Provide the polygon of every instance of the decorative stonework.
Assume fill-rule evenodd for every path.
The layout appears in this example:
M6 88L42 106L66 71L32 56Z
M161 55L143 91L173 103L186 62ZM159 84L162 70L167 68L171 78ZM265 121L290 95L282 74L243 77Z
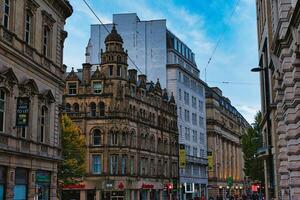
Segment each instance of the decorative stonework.
M48 26L51 30L53 26L53 24L56 22L55 19L52 17L53 16L44 10L42 10L42 15L43 25L46 26Z

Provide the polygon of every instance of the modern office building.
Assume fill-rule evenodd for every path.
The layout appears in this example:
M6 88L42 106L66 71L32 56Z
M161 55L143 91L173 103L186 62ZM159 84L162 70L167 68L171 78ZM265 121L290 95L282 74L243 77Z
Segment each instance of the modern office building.
M0 0L0 7L0 121L0 200L34 199L51 200L57 200L57 165L61 158L60 133L60 121L59 112L62 101L64 82L65 66L63 66L63 45L68 33L64 31L65 20L73 13L71 5L65 0L50 1L46 0Z
M252 70L260 73L261 97L262 117L263 115L262 127L264 138L264 144L259 153L265 161L266 193L266 199L299 199L300 195L299 185L300 181L300 150L299 136L300 138L299 111L300 75L299 71L300 63L299 41L300 23L300 1L296 0L257 0L257 20L259 55L259 67Z
M244 191L244 160L241 143L241 136L246 133L247 130L250 126L244 118L231 103L229 99L223 96L222 91L216 87L211 88L206 88L206 114L207 126L208 148L209 155L211 156L211 161L208 172L209 189L208 190L209 197L226 199L228 194L241 196ZM232 181L230 185L228 184L229 180Z
M160 200L175 199L178 193L172 190L177 189L178 177L178 145L177 112L174 96L168 94L166 89L162 89L158 80L155 84L148 81L144 74L137 75L137 70L133 69L128 70L127 55L123 47L123 41L121 37L113 26L112 32L105 38L105 51L101 52L101 64L95 71L91 71L92 65L88 63L83 64L83 68L76 73L73 69L67 76L64 100L66 108L66 113L80 128L86 137L87 155L87 173L79 187L66 186L65 191L66 199L87 200L97 200L104 199L113 200L117 199L122 200Z
M158 77L162 86L167 88L170 96L172 92L178 104L177 116L178 116L179 141L185 145L187 153L185 169L182 169L180 173L181 195L182 199L191 198L197 196L206 195L207 177L207 153L206 155L207 144L205 124L205 85L199 78L199 71L195 62L195 56L191 49L167 29L166 20L159 20L141 21L135 13L129 14L117 14L113 15L113 21L124 41L124 48L128 50L128 54L131 59L150 80L154 80ZM105 50L103 43L108 33L106 29L103 25L91 25L91 36L87 48L87 54L88 58L92 64L98 64L101 60L101 49ZM107 24L106 26L109 30L113 24ZM134 68L133 64L129 62L130 67Z

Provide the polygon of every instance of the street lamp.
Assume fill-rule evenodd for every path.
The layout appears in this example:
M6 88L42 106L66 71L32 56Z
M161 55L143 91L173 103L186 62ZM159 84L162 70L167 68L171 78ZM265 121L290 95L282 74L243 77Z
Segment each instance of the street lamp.
M253 68L252 67L251 72L259 72L264 70L266 68L255 67L257 68Z
M265 170L270 170L266 172L269 174L269 179L268 181L266 177L265 183L267 189L267 183L269 183L271 187L268 190L267 198L273 197L274 193L274 167L272 151L271 152L272 144L271 121L270 119L271 109L271 104L270 99L271 94L270 91L269 74L268 67L256 67L251 69L251 72L263 72L262 76L263 78L264 98L263 109L264 107L263 112L265 112L267 132L266 143L267 147L268 157L266 161L269 168L270 169L265 168Z

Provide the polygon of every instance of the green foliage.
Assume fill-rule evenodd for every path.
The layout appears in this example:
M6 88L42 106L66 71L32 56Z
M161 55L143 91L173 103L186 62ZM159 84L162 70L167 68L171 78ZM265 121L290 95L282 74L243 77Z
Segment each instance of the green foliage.
M258 112L255 117L255 120L251 127L247 130L247 134L243 135L242 138L242 147L244 155L245 164L244 165L244 169L245 175L249 177L253 180L258 180L262 182L264 182L264 171L263 160L257 158L256 155L257 149L262 146L263 142L262 132L261 129L260 124L262 120L262 116L261 112Z
M62 131L61 135L62 151L62 157L63 161L59 164L58 169L58 180L60 185L70 184L74 184L80 182L80 180L85 174L86 167L85 162L86 153L85 140L84 136L80 132L79 127L74 124L69 117L68 118L65 114L62 118L61 125Z

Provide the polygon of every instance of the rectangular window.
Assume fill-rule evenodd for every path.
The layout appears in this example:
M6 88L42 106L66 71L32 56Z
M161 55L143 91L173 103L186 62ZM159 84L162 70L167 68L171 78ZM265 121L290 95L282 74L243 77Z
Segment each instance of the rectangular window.
M192 123L193 125L197 125L197 117L196 113L192 113Z
M130 161L130 175L133 175L134 173L134 156L131 156Z
M93 85L93 93L96 94L100 94L101 93L103 88L102 83L97 81L96 83L94 80Z
M31 33L32 19L32 18L31 14L27 11L26 13L25 24L25 40L26 44L30 44L31 40L30 42Z
M199 117L199 124L200 128L204 128L204 118L200 116Z
M5 192L4 190L6 181L6 172L5 168L0 166L0 200L4 200L4 193L5 195L4 191Z
M204 101L199 100L199 112L202 113L203 113L204 109L203 105L204 107L203 102Z
M178 93L178 97L181 102L182 99L181 88L180 90L179 88Z
M190 140L190 129L186 127L185 128L185 140L188 141Z
M93 155L92 158L93 174L101 174L102 166L101 167L102 158L101 160L101 155Z
M179 118L182 119L182 108L181 107L177 108L179 109Z
M188 155L192 154L191 153L191 147L189 145L185 145L186 153Z
M184 93L184 100L185 104L189 105L189 93L185 92Z
M195 147L193 147L193 156L197 157L197 148Z
M73 95L77 94L77 83L68 83L68 93L69 95Z
M109 159L110 161L110 174L113 175L117 175L118 173L118 155L111 155Z
M197 131L195 130L193 130L193 142L196 142L197 144Z
M9 29L9 25L10 11L10 0L5 0L4 2L4 6L3 21L3 25L5 29Z
M50 29L46 26L44 26L43 35L43 55L45 56L49 56L49 52L50 36Z
M47 111L45 107L43 106L41 110L40 125L40 142L43 143L45 142L45 133L46 119L46 115Z
M189 111L187 110L185 110L185 120L186 122L190 122L190 120Z
M109 75L110 77L113 76L113 65L109 65Z
M4 132L5 116L5 109L6 95L3 89L0 89L0 132Z
M119 76L120 78L121 74L121 65L118 65L117 68L117 76Z
M196 97L192 96L192 107L195 108L196 108Z
M203 132L200 132L199 138L200 142L200 144L204 144L205 142L205 136ZM217 139L217 141L218 141L218 140Z
M126 164L127 156L125 155L122 156L121 165L121 174L124 175L125 175L127 170L126 169Z

